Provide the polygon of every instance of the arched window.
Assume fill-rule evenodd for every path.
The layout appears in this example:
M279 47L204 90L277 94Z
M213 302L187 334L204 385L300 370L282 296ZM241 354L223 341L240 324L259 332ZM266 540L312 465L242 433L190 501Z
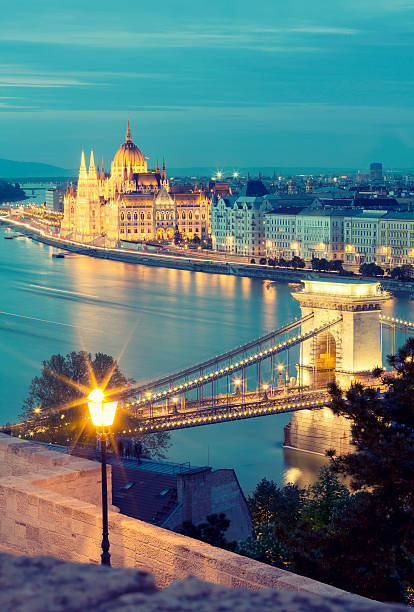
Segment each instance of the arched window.
M182 214L182 219L185 220L186 216L184 211Z
M202 213L202 219L205 219L205 213Z
M71 214L74 214L74 207L72 206L70 210Z
M127 220L130 221L131 219L131 214L129 211L127 214Z
M198 220L199 218L199 213L197 210L195 213L195 219Z
M95 210L92 210L92 217L95 217Z
M125 217L123 212L122 212L120 217L122 221L123 221Z
M192 218L192 213L190 210L188 217L191 221Z
M150 220L151 220L151 213L148 212L147 215L147 219Z
M141 220L144 220L145 216L144 213L141 213Z
M134 212L134 220L137 220L138 216L137 212Z

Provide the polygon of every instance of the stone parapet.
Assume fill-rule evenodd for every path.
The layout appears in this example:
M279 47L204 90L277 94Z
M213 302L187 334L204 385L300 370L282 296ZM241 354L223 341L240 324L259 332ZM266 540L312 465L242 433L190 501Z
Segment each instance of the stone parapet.
M101 534L101 513L99 507L91 501L101 488L99 463L55 452L41 446L0 434L0 473L5 474L0 480L0 547L12 550L20 554L51 556L63 560L97 564L100 558ZM173 581L191 576L220 585L235 588L244 588L254 591L271 588L358 601L362 599L332 587L281 569L275 568L150 524L115 513L109 512L110 553L113 566L134 568L152 573L158 587L165 588ZM72 483L84 483L76 488Z
M55 559L19 557L0 553L0 609L5 610L17 610L21 612L42 612L49 609L55 612L77 612L84 610L92 612L216 612L227 610L247 611L252 610L278 612L309 612L313 611L336 612L375 612L379 610L399 611L407 608L399 605L388 605L360 598L343 598L331 594L323 595L272 590L268 589L259 593L225 588L190 578L172 585L163 591L157 591L152 576L146 572L67 563Z

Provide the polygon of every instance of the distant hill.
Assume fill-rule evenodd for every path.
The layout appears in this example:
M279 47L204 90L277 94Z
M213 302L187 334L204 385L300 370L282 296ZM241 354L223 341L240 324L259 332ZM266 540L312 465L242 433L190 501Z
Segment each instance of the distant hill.
M60 177L71 176L74 172L52 165L35 162L22 162L9 160L0 158L0 179L17 179L43 177Z

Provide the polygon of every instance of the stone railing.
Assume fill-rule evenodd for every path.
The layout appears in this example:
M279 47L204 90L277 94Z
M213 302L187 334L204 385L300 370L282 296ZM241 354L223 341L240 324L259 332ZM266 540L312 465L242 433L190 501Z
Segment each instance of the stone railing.
M72 612L86 611L91 612L215 612L227 610L290 612L375 612L379 610L402 611L406 606L381 604L360 598L343 598L332 593L322 596L317 594L280 591L268 589L259 593L245 590L237 590L206 583L190 577L158 592L151 574L125 569L117 569L63 562L55 559L19 557L0 553L0 609L6 611L31 612L35 611Z
M101 513L98 504L101 487L100 465L95 462L56 452L37 444L0 434L0 544L0 549L13 551L18 554L51 556L59 559L87 563L99 563L101 539ZM115 512L109 512L109 524L111 561L114 567L126 567L144 570L153 574L158 587L165 588L173 581L193 576L217 585L247 589L254 591L270 588L307 593L362 602L367 600L332 587L281 569L275 568Z

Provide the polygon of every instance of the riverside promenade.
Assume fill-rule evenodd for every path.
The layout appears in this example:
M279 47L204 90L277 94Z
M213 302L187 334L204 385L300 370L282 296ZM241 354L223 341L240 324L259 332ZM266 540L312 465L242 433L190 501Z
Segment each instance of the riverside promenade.
M5 217L0 217L0 224L10 227L32 239L62 250L98 258L148 266L169 268L214 274L253 278L261 280L299 283L304 280L329 280L333 278L338 278L338 274L301 269L275 268L258 264L235 262L226 262L215 258L213 250L210 258L198 256L196 253L179 255L158 253L140 252L121 248L117 249L85 244L61 238L58 236L47 233L43 230L28 223ZM376 278L384 288L394 293L414 293L414 283L382 278ZM369 277L363 277L358 275L357 278L368 282L374 280Z

